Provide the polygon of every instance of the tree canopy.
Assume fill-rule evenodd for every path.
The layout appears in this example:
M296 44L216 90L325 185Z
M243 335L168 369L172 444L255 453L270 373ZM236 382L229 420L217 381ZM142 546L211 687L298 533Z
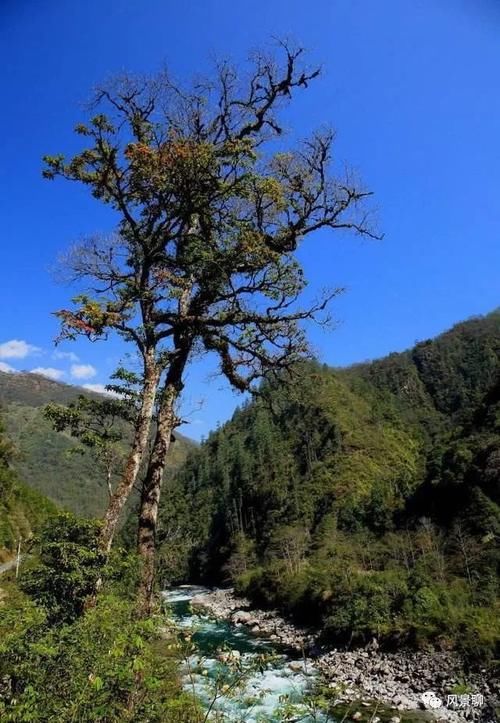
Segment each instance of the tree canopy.
M278 60L261 54L254 56L244 78L227 62L217 64L213 78L197 81L187 87L175 83L165 71L152 78L121 77L96 91L90 119L76 128L85 147L68 161L62 156L45 156L45 178L61 177L84 184L93 196L117 212L116 234L90 239L72 252L67 261L75 277L91 286L74 300L76 308L59 310L63 339L82 334L96 340L113 331L135 345L143 363L143 387L132 450L123 475L111 497L102 531L102 546L109 550L121 510L136 480L145 451L156 402L157 427L143 487L138 546L148 571L147 598L152 594L154 539L161 484L173 429L182 423L177 410L187 365L201 353L215 354L222 374L239 391L256 390L260 378L291 368L309 353L303 321L322 320L329 301L339 292L333 289L304 309L299 302L307 280L294 253L302 239L321 229L348 230L374 238L376 234L366 202L370 194L352 173L336 171L333 162L334 132L318 131L293 150L276 143L282 134L279 117L283 104L320 75L318 69L308 70L303 63L303 51L281 43Z

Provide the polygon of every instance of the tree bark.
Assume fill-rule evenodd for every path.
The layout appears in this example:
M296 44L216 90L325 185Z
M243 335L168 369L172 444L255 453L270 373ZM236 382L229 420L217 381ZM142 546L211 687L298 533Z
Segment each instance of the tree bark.
M167 456L175 423L174 403L177 396L175 389L166 388L164 401L159 414L157 430L146 476L143 483L138 530L137 548L141 563L141 574L138 595L138 610L142 616L147 616L151 611L155 574L156 542L156 531L162 481Z
M178 423L175 406L183 387L182 378L184 369L190 350L188 346L180 351L167 376L161 401L155 438L142 490L138 529L137 549L141 562L141 573L138 594L138 614L146 618L152 611L155 576L156 556L156 532L161 490L167 456L172 438L172 434Z
M146 357L144 383L141 405L135 425L134 437L130 453L122 476L109 501L104 519L100 537L100 546L105 555L109 554L120 516L136 480L148 441L159 379L159 371L155 362L153 352L147 352Z

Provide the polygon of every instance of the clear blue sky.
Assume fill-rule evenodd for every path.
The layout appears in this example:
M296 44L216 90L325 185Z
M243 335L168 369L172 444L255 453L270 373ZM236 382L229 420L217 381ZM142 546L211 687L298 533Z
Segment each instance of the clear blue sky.
M373 242L327 234L309 240L300 252L313 291L337 284L348 289L333 309L341 324L331 335L311 329L311 339L321 358L334 366L377 357L438 333L460 319L489 311L500 304L500 4L495 0L322 0L307 2L296 0L192 0L185 3L149 0L2 0L0 6L0 58L3 78L0 120L1 250L0 279L0 364L18 369L51 368L63 372L63 381L104 384L122 352L113 344L66 346L80 359L54 358L51 343L58 327L50 312L66 304L72 291L56 284L48 271L60 251L86 233L109 228L110 218L95 201L71 183L42 181L40 157L46 153L70 152L75 147L71 128L82 118L81 107L94 84L119 71L155 72L165 61L181 78L205 69L211 54L241 59L248 49L265 44L271 36L290 36L307 47L326 72L297 102L286 118L300 136L328 121L338 129L338 157L359 169L367 185L375 191L385 240ZM205 364L189 372L190 394L185 405L194 422L184 430L197 438L229 416L238 399L207 378L209 368ZM1 346L12 339L26 344ZM205 399L202 409L196 409L199 398Z

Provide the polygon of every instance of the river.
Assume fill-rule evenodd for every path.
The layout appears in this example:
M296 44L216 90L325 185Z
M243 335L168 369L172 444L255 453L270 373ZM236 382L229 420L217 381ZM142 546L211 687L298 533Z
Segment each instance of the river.
M326 721L326 717L315 711L309 695L316 681L316 673L310 665L304 669L304 664L290 651L280 649L264 638L253 635L244 627L198 614L191 609L190 602L194 596L209 591L205 588L190 586L182 586L163 593L163 597L179 627L192 638L194 650L186 662L183 675L185 688L195 693L209 712L209 720L222 720L228 723L272 723L285 720L307 723ZM283 718L285 709L290 717Z

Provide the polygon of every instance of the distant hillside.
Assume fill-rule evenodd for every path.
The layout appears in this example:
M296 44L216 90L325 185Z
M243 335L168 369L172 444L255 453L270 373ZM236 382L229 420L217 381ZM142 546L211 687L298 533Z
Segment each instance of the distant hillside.
M342 372L354 380L358 378L366 379L379 389L386 390L394 395L407 417L425 422L430 416L435 421L440 419L447 424L457 424L470 419L486 392L498 381L500 349L500 308L484 317L475 317L458 324L435 339L420 342L408 351L391 354L387 357L367 364L356 365Z
M319 365L304 366L292 387L263 386L266 398L247 404L191 454L171 484L162 512L162 529L179 531L176 537L165 535L164 564L166 576L232 583L260 604L278 606L305 622L321 624L326 635L340 642L368 641L373 635L387 642L398 640L462 646L469 654L499 655L500 479L500 310L489 315L464 322L435 339L419 343L412 349L369 363L338 370Z
M75 386L51 380L41 375L23 372L13 373L0 372L0 399L3 404L13 403L36 408L51 402L66 404L76 399L79 394L84 393L90 396L98 397L99 396L82 388Z
M19 539L26 540L39 529L50 514L55 511L56 506L41 494L16 480L6 494L2 489L2 496L0 500L0 562L9 557L14 553Z
M0 407L3 407L6 429L19 451L13 464L20 479L31 488L38 491L57 504L78 514L89 516L99 515L104 510L107 500L107 493L105 485L90 454L72 455L67 453L74 445L74 441L67 435L54 432L50 424L43 416L42 407L50 402L68 404L83 393L89 396L99 396L81 388L53 381L41 376L29 373L0 373ZM175 468L182 462L193 442L178 434L169 459L169 469Z
M12 468L12 461L15 455L15 449L4 432L1 418L0 421L0 562L12 556L20 539L25 540L35 532L56 507L39 493L19 482Z

